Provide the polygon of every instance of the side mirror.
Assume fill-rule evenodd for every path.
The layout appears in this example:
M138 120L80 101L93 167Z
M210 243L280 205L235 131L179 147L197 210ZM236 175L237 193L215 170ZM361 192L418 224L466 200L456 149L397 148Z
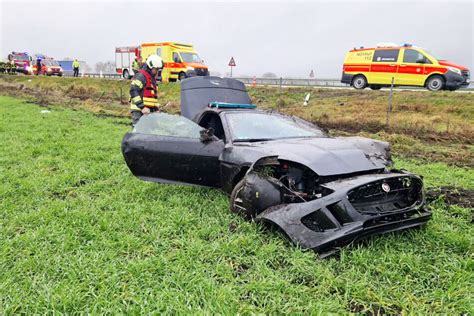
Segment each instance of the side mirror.
M210 128L201 130L200 133L200 138L201 142L205 143L210 141L214 140L214 130L211 126Z

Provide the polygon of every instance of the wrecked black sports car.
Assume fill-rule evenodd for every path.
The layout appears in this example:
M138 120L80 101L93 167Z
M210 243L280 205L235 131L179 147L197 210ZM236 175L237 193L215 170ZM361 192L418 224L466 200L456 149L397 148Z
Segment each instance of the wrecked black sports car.
M214 77L195 77L181 81L181 116L162 113L155 113L143 117L132 132L126 133L122 143L122 151L128 166L134 175L143 180L165 183L189 184L220 188L230 195L230 210L246 217L274 225L279 228L296 244L323 253L371 235L421 226L431 218L431 213L424 209L423 183L421 177L405 171L392 169L389 143L360 137L329 137L320 128L304 120L275 112L255 109L243 83L237 80Z

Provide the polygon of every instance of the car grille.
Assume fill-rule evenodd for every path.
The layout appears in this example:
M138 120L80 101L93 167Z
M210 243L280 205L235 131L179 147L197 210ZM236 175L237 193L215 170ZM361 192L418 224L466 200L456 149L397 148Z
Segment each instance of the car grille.
M208 69L204 68L195 68L196 75L199 76L207 76L208 74Z
M419 178L408 176L403 176L380 180L363 185L349 191L348 196L349 201L358 212L362 214L382 214L397 211L414 205L418 202L421 202L423 198L422 189L422 182Z
M467 78L470 78L470 72L467 70L463 70L461 71L462 75L463 76Z

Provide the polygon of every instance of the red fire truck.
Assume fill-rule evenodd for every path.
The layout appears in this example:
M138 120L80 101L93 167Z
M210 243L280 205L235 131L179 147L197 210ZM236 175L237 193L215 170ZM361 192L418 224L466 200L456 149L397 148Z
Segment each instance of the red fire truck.
M32 59L30 55L28 53L24 52L12 52L12 53L8 55L8 60L9 62L13 61L16 66L16 71L21 73L28 74L32 74L33 69L32 68Z

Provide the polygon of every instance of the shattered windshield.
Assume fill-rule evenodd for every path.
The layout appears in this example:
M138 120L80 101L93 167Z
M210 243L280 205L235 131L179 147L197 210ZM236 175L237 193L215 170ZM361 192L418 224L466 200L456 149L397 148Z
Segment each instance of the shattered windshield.
M248 113L243 112L239 113L228 113L226 116L229 126L233 136L233 141L239 142L248 141L260 141L276 139L310 137L325 137L324 133L320 130L301 120L295 118L287 117L275 114L261 113Z
M139 121L133 130L133 133L138 133L162 136L180 137L189 138L200 138L200 131L202 128L195 123L185 117L163 113L151 113L153 114L144 115Z

